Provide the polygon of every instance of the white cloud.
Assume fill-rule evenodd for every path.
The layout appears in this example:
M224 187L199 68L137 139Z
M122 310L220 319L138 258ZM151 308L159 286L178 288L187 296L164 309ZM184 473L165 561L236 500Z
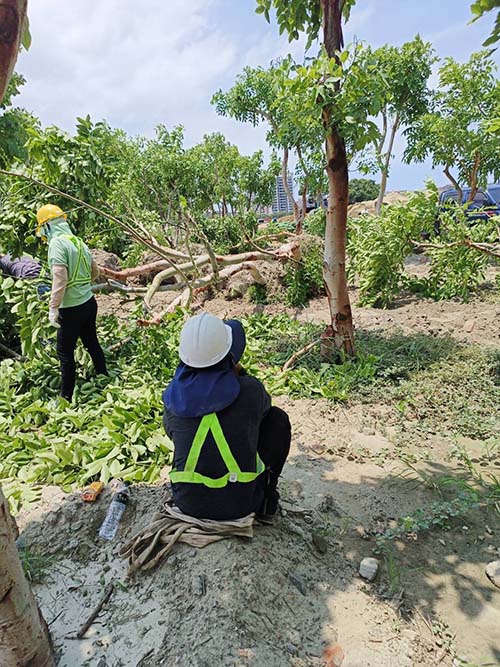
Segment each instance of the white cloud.
M180 122L192 107L196 108L202 99L206 102L221 76L236 58L236 46L215 26L211 25L211 11L218 2L203 0L145 0L141 3L121 0L108 0L104 3L90 3L86 0L73 0L69 3L58 0L44 0L43 6L33 3L29 11L33 44L29 52L20 57L19 68L29 80L20 102L39 115L44 123L57 123L70 130L76 116L89 113L96 118L106 117L112 124L124 127L130 131L146 131L160 121L169 124ZM47 22L51 25L49 41L46 35Z
M44 125L54 123L72 132L76 116L90 115L95 121L104 118L112 125L133 133L152 134L156 124L185 125L188 144L196 143L206 133L220 131L247 153L265 147L265 126L255 127L217 116L209 101L217 88L227 89L245 65L268 65L271 60L290 52L299 62L304 55L305 38L289 43L285 36L278 37L275 24L270 26L254 14L255 0L74 0L42 0L30 3L29 12L33 42L29 52L20 54L18 68L29 80L17 102L39 116ZM488 25L467 26L468 15L455 17L456 25L429 20L429 11L436 0L422 0L418 5L397 0L364 0L356 5L346 30L346 42L354 36L378 45L382 40L397 43L410 38L419 30L424 33L437 26L437 31L433 36L442 55L449 53L457 58L477 48L488 31ZM395 161L391 174L391 185L398 188L417 187L417 169L428 174L428 167L401 168ZM411 8L413 20L403 20ZM451 6L455 0L441 0Z

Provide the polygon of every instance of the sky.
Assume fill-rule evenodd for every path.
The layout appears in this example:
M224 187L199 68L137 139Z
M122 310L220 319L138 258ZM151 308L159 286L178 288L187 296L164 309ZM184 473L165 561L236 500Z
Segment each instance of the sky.
M106 119L111 126L122 128L129 134L152 136L156 125L162 123L168 127L184 125L187 145L201 141L204 134L221 132L247 154L261 148L267 153L264 125L256 128L217 115L210 102L214 91L228 89L245 65L268 67L271 60L290 53L299 61L304 56L304 40L290 43L278 33L275 22L267 23L263 17L255 14L255 0L39 0L30 2L29 13L32 44L29 51L21 53L16 69L28 80L16 102L39 117L43 125L55 124L70 132L74 131L75 119L89 114L94 121ZM470 0L358 0L345 31L346 43L356 38L377 47L387 43L397 46L419 34L432 43L440 57L451 56L460 61L466 61L471 53L478 50L492 28L494 17L491 13L473 25L468 25ZM399 160L405 142L399 138L396 147L396 156L390 174L388 190L418 189L432 173L430 164L405 165ZM439 185L446 181L439 171L433 176Z

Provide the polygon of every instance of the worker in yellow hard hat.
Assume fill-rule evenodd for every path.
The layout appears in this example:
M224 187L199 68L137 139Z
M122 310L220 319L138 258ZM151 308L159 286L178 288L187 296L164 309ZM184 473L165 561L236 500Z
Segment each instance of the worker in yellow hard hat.
M37 235L49 243L48 260L52 276L51 295L49 305L49 323L58 329L57 336L57 353L60 361L62 378L60 395L70 401L73 395L76 373L74 354L79 337L91 357L97 374L107 374L105 358L97 337L96 328L97 304L91 289L91 281L97 277L99 270L86 244L78 237L73 234L67 222L67 216L59 206L52 204L46 204L37 211Z

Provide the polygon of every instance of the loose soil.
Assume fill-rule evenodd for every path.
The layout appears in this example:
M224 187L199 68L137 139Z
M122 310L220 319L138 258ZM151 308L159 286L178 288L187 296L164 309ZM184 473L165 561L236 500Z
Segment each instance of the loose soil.
M259 527L251 541L228 540L197 550L182 546L157 570L126 579L126 564L117 554L122 543L148 521L166 494L163 485L135 487L116 541L103 544L96 535L109 502L106 491L94 505L83 504L76 495L67 495L52 487L45 487L41 503L17 517L23 540L30 550L47 556L43 582L33 585L53 636L61 667L130 667L320 667L324 648L339 643L345 654L343 667L457 666L467 659L474 665L500 665L500 593L483 574L487 563L500 557L500 521L497 512L476 511L447 531L437 529L396 543L374 583L364 582L357 573L361 558L374 555L375 536L394 523L394 519L437 499L431 482L443 476L460 476L453 453L458 443L481 467L481 472L499 475L498 455L486 455L483 441L419 430L418 417L410 415L403 420L393 399L382 396L338 406L323 400L277 398L274 402L289 413L293 428L293 445L281 485L283 511L273 527ZM390 310L353 308L357 329L385 333L424 333L435 338L445 334L463 345L481 344L495 349L500 343L500 305L487 290L469 304L403 299ZM203 307L217 315L237 317L260 309L278 313L284 306L256 306L245 300L208 300ZM116 583L113 596L82 641L73 638L112 580ZM320 298L295 314L301 319L322 322L328 318L325 300ZM127 310L116 296L99 296L100 310L125 316ZM422 475L407 477L409 456ZM198 595L198 577L206 577L206 594Z

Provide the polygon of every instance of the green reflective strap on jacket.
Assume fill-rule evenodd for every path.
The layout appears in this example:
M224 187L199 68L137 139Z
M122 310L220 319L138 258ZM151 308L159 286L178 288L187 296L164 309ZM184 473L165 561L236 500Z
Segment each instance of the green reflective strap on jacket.
M202 418L192 443L183 471L172 470L169 477L173 483L182 482L203 484L210 488L224 488L228 482L252 482L266 469L257 452L256 459L256 472L242 472L231 451L223 432L216 413L212 413ZM202 449L209 431L211 432L220 454L229 472L218 478L213 478L200 474L195 471Z
M86 257L81 239L71 235L63 235L67 239L73 244L77 250L77 259L75 267L71 276L68 276L68 282L66 287L69 288L79 285L91 284L91 266ZM79 277L82 262L86 273L86 277Z

